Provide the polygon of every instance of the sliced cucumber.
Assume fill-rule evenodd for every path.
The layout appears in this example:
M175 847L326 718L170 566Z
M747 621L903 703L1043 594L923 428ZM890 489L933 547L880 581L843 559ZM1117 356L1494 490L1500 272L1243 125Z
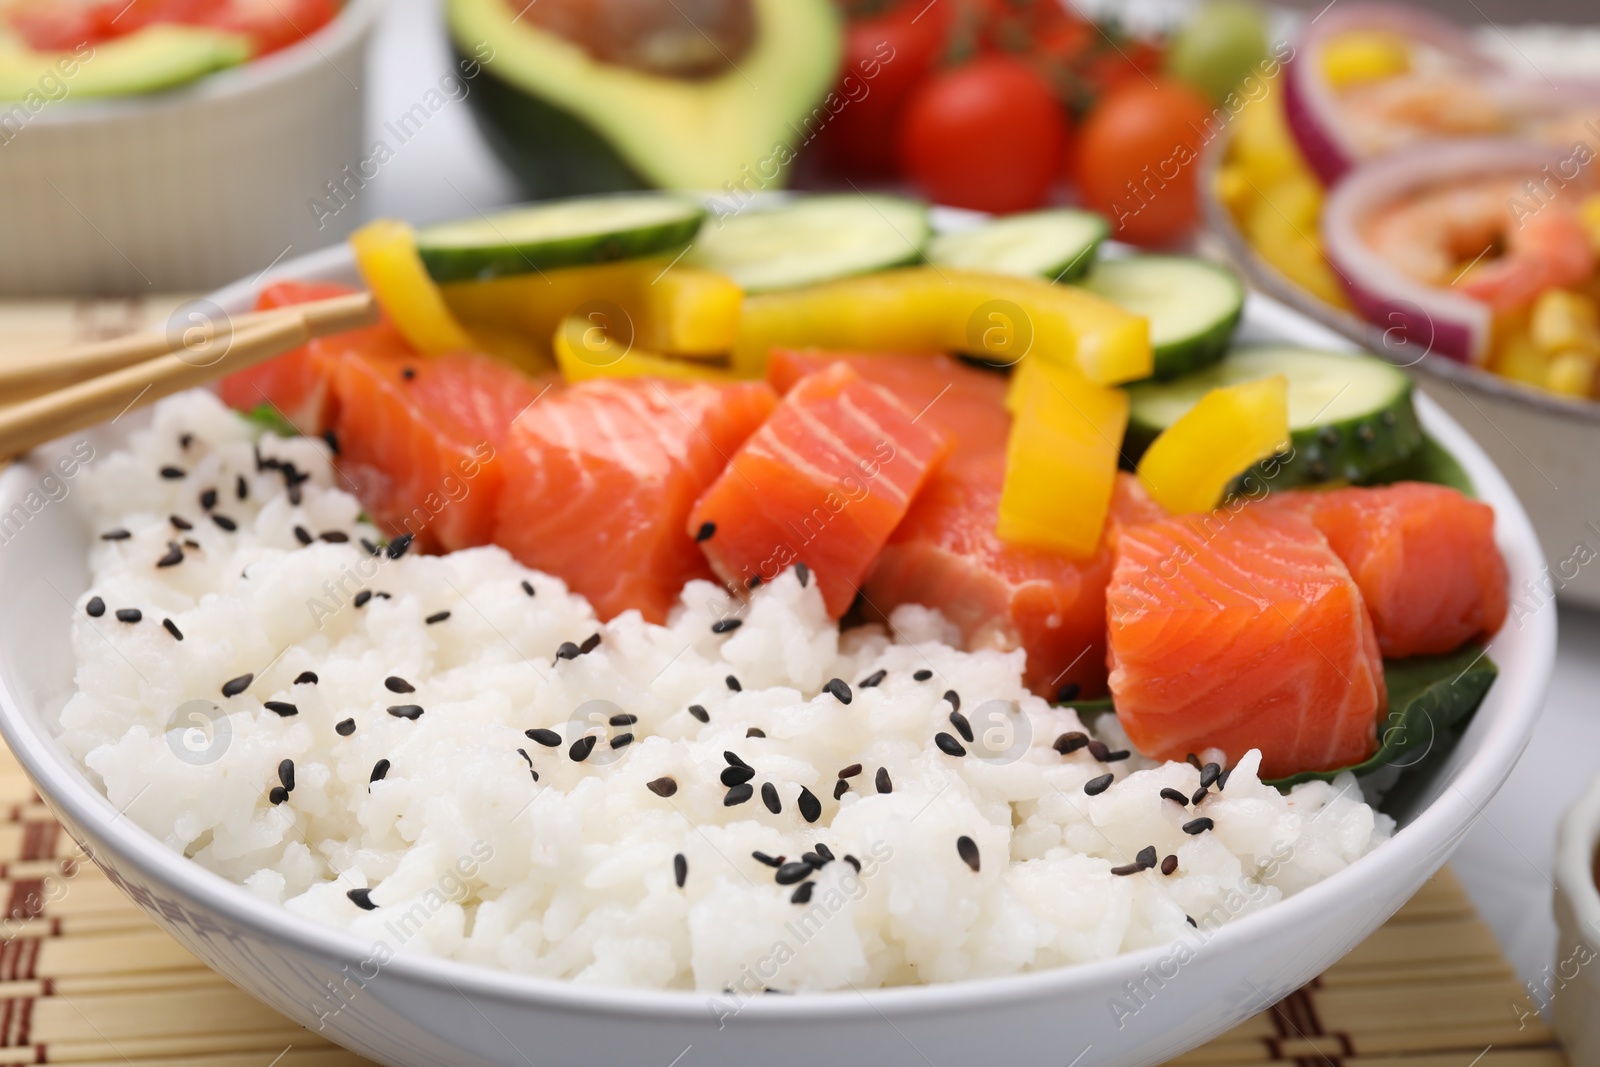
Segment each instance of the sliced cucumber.
M1245 292L1237 277L1224 267L1194 258L1178 256L1144 255L1102 261L1078 284L1124 309L1149 319L1156 379L1172 379L1218 360L1226 349L1242 312Z
M663 194L633 194L576 198L539 203L494 215L425 227L417 232L417 249L430 275L438 282L475 280L652 255L679 249L692 239L707 215L703 207L688 198Z
M729 275L749 293L792 288L920 261L931 233L926 205L897 197L842 194L798 198L767 209L751 209L707 222L686 260L694 264Z
M1372 356L1284 346L1239 348L1208 368L1170 382L1143 382L1128 387L1131 404L1126 448L1135 456L1211 389L1284 373L1289 381L1289 421L1292 441L1289 452L1263 462L1252 472L1271 490L1336 480L1363 482L1410 455L1422 444L1423 434L1413 404L1413 382L1404 372Z
M1097 213L1070 209L1057 209L1012 215L993 220L973 229L937 235L929 245L927 256L931 263L963 269L1042 278L1057 282L1071 282L1086 273L1094 263L1099 244L1109 235L1109 224Z

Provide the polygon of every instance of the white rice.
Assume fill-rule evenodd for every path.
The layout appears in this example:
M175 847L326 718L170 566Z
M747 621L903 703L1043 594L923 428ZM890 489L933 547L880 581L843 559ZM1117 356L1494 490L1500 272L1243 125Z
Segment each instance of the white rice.
M1279 792L1258 782L1253 751L1197 812L1157 797L1163 785L1191 794L1199 779L1193 766L1057 754L1050 743L1084 723L1023 689L1023 653L961 652L938 614L906 607L893 615L894 639L877 627L838 632L814 587L787 571L741 607L714 584L691 582L666 628L628 613L605 625L557 579L524 568L494 546L437 557L373 558L357 500L337 487L322 441L263 437L259 449L312 475L295 507L277 471L256 469L255 429L203 393L161 403L151 428L89 470L82 486L96 532L121 526L130 539L93 542L91 583L74 616L78 690L62 714L64 741L127 817L200 864L297 913L371 939L379 952L417 951L573 981L643 987L799 991L945 981L1060 966L1195 936L1311 885L1371 850L1393 830L1348 777ZM946 755L933 738L952 727L945 691L956 690L979 735L1004 725L986 701L1014 701L1017 758ZM636 714L632 744L613 750L605 738L581 764L567 754L589 708ZM822 842L840 859L822 867L807 905L751 852L796 859ZM754 800L726 807L720 776L730 750L756 769ZM1148 846L1178 859L1177 873L1110 874ZM282 759L293 759L295 788L285 804L269 801ZM237 533L209 522L197 499L210 486ZM295 528L344 531L352 542L299 545ZM174 539L198 542L178 566L154 567ZM797 799L803 786L822 802L819 821L804 822ZM597 649L557 661L558 647L601 634ZM542 726L562 733L561 747L543 747L524 734ZM832 800L838 770L860 763L849 792ZM1095 724L1112 748L1127 747L1110 715ZM848 706L821 688L835 676L852 685ZM1117 782L1095 797L1083 785L1110 768ZM244 694L222 697L224 681L255 673ZM405 702L426 709L414 722L385 712ZM977 845L977 872L957 852L961 836ZM665 775L678 783L670 799L645 787ZM775 785L782 813L767 811L759 787ZM1203 813L1216 828L1190 835L1181 826ZM376 910L361 910L348 893L365 887ZM299 713L284 718L263 702L290 701ZM401 676L416 692L390 693L386 677ZM714 635L719 617L741 618L740 628ZM135 625L114 618L128 606L144 613ZM93 595L107 606L99 619L83 610ZM877 688L856 684L879 669L888 673ZM873 785L880 766L893 784L886 795ZM353 605L358 589L391 594ZM678 853L688 869L682 889L674 881ZM368 786L378 761L389 760L387 776ZM217 724L193 716L215 704Z

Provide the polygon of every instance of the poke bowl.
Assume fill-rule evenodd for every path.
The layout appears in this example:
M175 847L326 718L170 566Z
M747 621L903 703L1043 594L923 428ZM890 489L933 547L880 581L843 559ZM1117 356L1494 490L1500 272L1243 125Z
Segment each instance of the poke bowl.
M1545 546L1550 574L1539 594L1589 606L1600 603L1600 578L1582 566L1596 537L1586 502L1598 488L1580 458L1592 444L1599 415L1586 356L1546 331L1570 302L1584 315L1592 298L1592 270L1583 264L1541 283L1534 276L1561 256L1551 244L1532 254L1533 233L1561 224L1582 262L1590 256L1579 220L1591 217L1588 166L1567 161L1574 150L1587 159L1593 127L1565 127L1551 115L1592 113L1600 96L1591 79L1555 70L1558 81L1522 78L1485 43L1442 19L1414 9L1352 5L1305 28L1285 72L1219 129L1202 154L1202 200L1209 241L1259 289L1416 375L1420 388L1462 423L1515 482ZM1337 88L1312 70L1369 47L1381 53L1403 38L1430 57L1414 63L1452 76L1471 69L1480 82L1463 99L1463 114L1483 100L1517 113L1515 118L1465 119L1461 128L1431 131L1422 121L1383 140L1340 94L1382 93L1394 68L1373 67L1370 91L1358 79ZM1394 245L1374 246L1378 226L1419 225L1452 195L1462 214L1413 231L1404 240L1416 257ZM1538 220L1522 209L1523 179L1559 171L1561 188L1540 195ZM1448 261L1442 274L1424 283L1421 261L1437 253ZM1270 155L1283 168L1272 181L1250 168ZM1477 208L1460 208L1466 197L1505 179ZM1497 276L1531 286L1525 295L1496 287ZM1448 246L1459 238L1471 244L1456 262ZM1531 256L1519 266L1519 242Z
M343 4L285 5L257 13L292 26L293 41L238 29L152 23L123 36L76 45L75 12L88 24L91 5L33 5L26 10L42 19L40 47L26 47L9 24L0 27L0 174L16 205L0 223L0 240L11 253L0 267L0 292L16 296L205 291L285 254L306 252L343 237L355 223L353 202L368 181L350 167L367 167L361 145L367 44L384 6L379 0L350 0ZM313 8L337 7L326 23L312 21ZM23 4L0 6L2 22Z
M848 880L847 865L868 885L863 899L873 901L872 864L889 873L877 902L949 901L952 916L975 890L959 879L992 872L1000 837L944 838L936 859L911 847L912 837L896 838L897 847L916 857L903 883L893 855L877 856L858 846L864 864L849 855L837 862L818 844L819 859L790 863L758 852L748 870L764 882L775 872L782 892L767 903L775 923L800 924L770 945L750 945L741 906L710 904L694 934L703 951L715 953L722 941L734 945L733 960L753 947L762 949L746 960L753 976L729 973L727 986L637 988L648 982L631 971L621 980L589 968L583 981L512 972L493 962L501 943L516 951L518 935L505 928L484 938L485 954L466 961L388 943L396 937L376 925L342 929L319 918L317 908L291 910L280 903L282 879L224 877L190 858L141 823L139 777L168 751L177 756L190 719L176 720L168 736L140 734L127 761L91 760L91 775L63 731L63 716L76 686L94 690L116 702L115 687L93 677L99 671L121 672L121 652L75 674L68 630L84 616L118 627L116 641L135 627L166 649L211 649L214 635L198 629L187 615L156 621L164 609L153 587L144 588L146 613L125 607L135 589L106 574L92 580L85 560L92 546L98 560L138 536L123 528L108 531L72 506L47 502L90 492L74 480L103 461L114 474L90 494L120 494L117 481L135 482L130 449L159 439L161 449L178 449L156 477L163 483L188 483L182 464L202 469L209 434L229 438L246 457L256 447L254 471L241 474L236 495L232 478L201 495L211 522L173 519L173 555L196 561L217 535L213 525L231 536L240 523L223 512L240 513L274 481L305 488L307 508L340 508L338 520L325 511L318 521L351 526L353 533L370 533L370 521L346 493L329 497L326 472L302 480L296 472L335 449L348 458L354 438L260 440L256 443L209 398L180 398L186 405L158 408L153 422L130 417L76 440L50 445L6 471L0 484L0 512L28 516L0 551L0 582L11 592L9 609L0 618L0 727L43 797L87 854L159 924L199 958L269 1005L354 1051L388 1064L490 1064L607 1062L810 1063L822 1047L842 1062L906 1063L975 1060L1000 1054L1016 1064L1156 1064L1178 1055L1275 1003L1312 978L1374 930L1438 869L1505 779L1526 744L1541 706L1554 659L1555 615L1551 609L1529 613L1501 626L1483 652L1462 659L1451 674L1457 682L1478 669L1478 661L1490 655L1500 670L1465 730L1458 733L1426 713L1409 725L1428 725L1427 737L1399 763L1415 763L1397 784L1391 779L1368 796L1382 812L1375 815L1348 793L1361 793L1353 778L1339 778L1338 796L1329 782L1305 782L1321 811L1349 803L1338 824L1366 841L1378 824L1393 834L1343 861L1335 841L1326 869L1268 907L1253 908L1242 899L1216 923L1176 913L1177 927L1195 934L1126 945L1121 953L1077 963L1009 973L992 963L978 964L984 945L1006 945L1015 939L1003 926L990 926L959 955L939 957L939 919L913 934L924 945L926 976L905 975L885 988L883 971L834 970L825 991L784 989L787 960L814 938L825 942L845 925L807 928L792 907L812 903L810 890L787 888L817 871L817 902ZM720 676L727 662L713 657L715 699L687 706L683 723L716 727L725 707L756 694L762 670L791 670L820 630L806 629L804 610L834 626L822 612L821 571L784 563L777 577L751 584L749 615L728 615L728 605L702 606L698 600L719 595L713 586L694 587L670 622L722 638L739 633L766 641L756 658L744 660L745 684ZM452 624L478 625L486 636L501 628L515 636L530 603L562 605L566 587L545 575L515 569L499 550L470 549L510 599L475 609L472 597L452 598L453 609L417 617L415 633L390 630L362 655L391 662L387 693L382 702L416 699L419 704L395 704L358 728L353 717L338 724L340 738L440 721L422 712L436 694L412 672L420 669L415 634L446 634ZM839 677L804 687L816 694L783 706L833 718L802 719L801 733L827 734L820 724L865 708L894 712L886 694L910 692L934 674L916 656L958 657L929 664L954 677L960 669L991 670L1004 659L1015 687L1022 657L1013 652L994 660L959 659L1000 653L939 651L949 631L917 613L893 615L892 627L931 629L914 650L870 634L858 654L887 656L887 666L850 683ZM636 739L652 722L611 705L609 745L597 746L592 736L542 728L527 730L526 752L457 768L449 788L437 779L424 793L474 792L474 780L496 780L508 766L526 791L528 768L557 784L578 765L606 774L623 772L629 762L651 758L653 738ZM1529 522L1506 479L1463 429L1435 404L1419 397L1416 409L1423 429L1455 463L1493 514L1493 535L1513 590L1537 575L1543 558ZM922 800L916 776L897 763L892 786L887 766L874 777L871 766L844 767L831 802L786 783L781 796L762 785L761 802L773 817L813 823L822 809L847 811L840 798L860 812L870 801L886 805L897 793L919 799L898 817L908 827L928 807L942 836L947 827L938 789ZM699 893L704 872L729 862L712 842L729 843L712 821L691 830L622 805L587 832L602 833L607 818L625 830L632 819L684 844L649 846L650 884L668 900L687 886ZM538 670L576 669L592 661L594 674L627 675L632 656L658 677L673 670L674 657L639 641L662 633L626 613L586 640L563 643L551 661L541 648ZM283 263L263 279L245 281L214 294L211 301L228 316L250 310L263 290L279 282L335 286L361 284L356 255L343 246ZM731 746L725 766L717 753L706 769L721 773L727 799L718 792L708 812L749 801L763 743L828 745L828 737L785 736L781 718L768 717L716 744ZM1339 336L1269 298L1251 295L1244 302L1240 341L1349 350ZM1256 783L1257 765L1248 757L1228 770L1237 799L1226 797L1219 766L1169 762L1166 773L1191 777L1197 772L1209 803L1242 805L1232 811L1278 811L1278 793ZM293 728L317 714L320 687L331 687L346 666L325 665L298 675L290 702L267 702L266 729ZM229 579L284 586L284 597L337 598L338 574L329 571L329 589L300 585L263 555L254 561L228 555ZM303 757L297 777L293 760L278 763L271 805L249 817L266 816L286 803L317 802L309 795L334 784ZM375 886L327 886L326 903L364 922L405 920L382 907L393 873ZM1126 762L1128 756L1082 734L1064 733L1052 747L1042 735L1032 743L1028 759L1057 761L1084 758ZM691 766L657 778L657 770L639 769L642 803L697 803ZM394 598L358 594L349 607L371 619L416 605L397 568L385 581ZM917 707L929 702L975 750L979 748L954 687L940 698L937 682ZM369 546L379 566L441 566L446 557L408 555L410 539ZM1167 861L1136 861L1113 873L1118 881L1173 875L1178 855L1200 856L1183 845ZM368 775L363 763L359 793L377 796L406 771L397 755L393 771L387 758ZM355 536L321 536L298 527L293 535L304 548L326 554L355 550ZM474 851L463 837L463 867L451 878L469 880L496 862L494 849ZM221 776L189 801L197 808L226 806L237 787ZM955 734L941 733L927 758L950 759L969 754ZM1073 786L1089 798L1118 796L1112 773ZM645 950L635 942L612 948L612 965L643 966ZM771 895L748 874L718 882L718 892L758 892ZM230 700L250 689L255 674L226 680L222 695ZM229 753L256 751L254 730L235 734ZM1213 828L1210 818L1187 821L1182 833L1197 839ZM759 618L767 610L779 610L779 627L763 638ZM582 893L604 893L607 877L589 872ZM202 714L196 722L220 737L223 721ZM596 649L616 646L620 658L585 660ZM193 847L204 852L227 831L220 827ZM1013 774L1011 765L973 770L979 776ZM467 570L441 571L460 583L477 581ZM291 506L276 498L261 505L261 514ZM881 936L894 939L906 936L886 920ZM156 573L182 581L182 569L167 567ZM1064 707L1042 710L1039 716L1077 714ZM1293 848L1277 858L1287 866L1296 862ZM702 541L721 535L700 523ZM748 763L734 755L734 747L755 754ZM688 647L677 652L692 661L701 653ZM848 837L834 837L835 849L844 853ZM283 667L292 674L307 665L298 660ZM851 661L845 669L868 669L862 659ZM843 822L836 822L828 833L847 834ZM436 952L449 952L450 945L429 943ZM1077 722L1044 717L1040 724ZM745 808L765 820L757 803ZM1448 689L1451 676L1434 680ZM523 573L520 591L511 579ZM961 220L944 215L953 229ZM30 498L48 501L33 509ZM602 553L599 541L587 553Z

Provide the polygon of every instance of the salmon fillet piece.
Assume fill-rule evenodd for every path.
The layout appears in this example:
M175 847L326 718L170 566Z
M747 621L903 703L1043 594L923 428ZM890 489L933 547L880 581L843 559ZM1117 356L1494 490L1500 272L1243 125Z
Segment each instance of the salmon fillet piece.
M589 380L548 395L513 426L505 452L505 487L494 518L493 539L526 565L554 574L589 600L603 620L635 608L650 622L663 623L687 580L714 576L687 526L690 509L752 432L765 421L777 402L774 392L763 382L721 383L640 379Z

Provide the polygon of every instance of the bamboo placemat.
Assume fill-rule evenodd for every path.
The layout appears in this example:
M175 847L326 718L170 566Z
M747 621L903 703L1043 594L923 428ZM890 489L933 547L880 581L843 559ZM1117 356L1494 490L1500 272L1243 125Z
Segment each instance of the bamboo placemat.
M207 968L158 929L93 866L53 820L8 751L0 748L0 951L0 1067L32 1063L72 1063L95 1067L351 1067L367 1063L254 1001ZM1566 1067L1568 1063L1453 874L1446 868L1375 935L1315 981L1221 1038L1174 1061L1172 1067L1231 1067L1288 1062L1303 1067ZM0 302L0 358L160 326L182 298L155 296L125 300Z

